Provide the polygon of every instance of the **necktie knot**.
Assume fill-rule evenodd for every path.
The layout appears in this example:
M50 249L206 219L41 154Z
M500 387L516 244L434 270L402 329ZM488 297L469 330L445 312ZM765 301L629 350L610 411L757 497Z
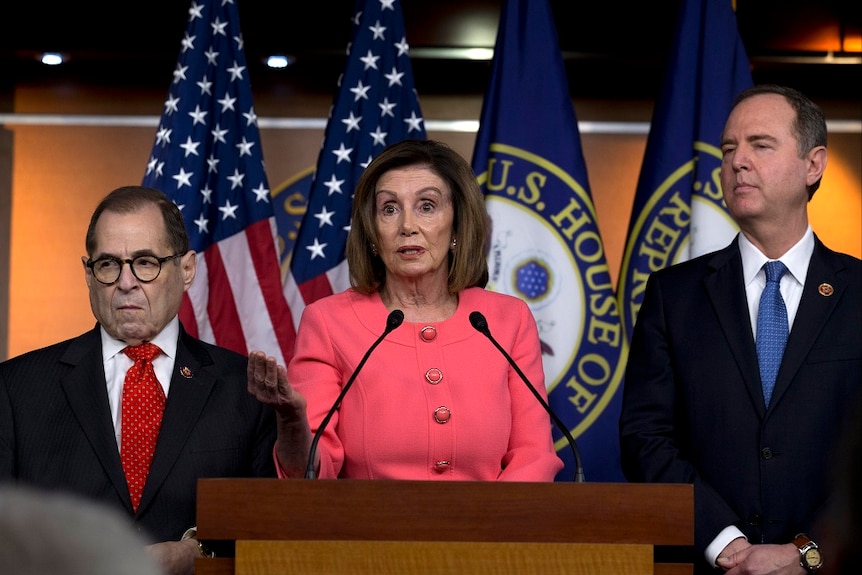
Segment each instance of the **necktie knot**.
M779 282L787 270L786 266L779 260L768 261L764 266L767 282Z
M127 356L135 361L144 360L151 362L156 357L162 353L159 347L149 342L146 342L137 346L128 346L122 350Z

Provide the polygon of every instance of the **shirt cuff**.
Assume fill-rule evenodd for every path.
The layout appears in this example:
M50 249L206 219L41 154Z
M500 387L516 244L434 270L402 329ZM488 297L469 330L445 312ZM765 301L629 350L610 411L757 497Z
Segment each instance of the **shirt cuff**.
M707 562L710 566L717 567L716 560L723 549L733 540L740 537L747 539L743 533L735 526L731 525L722 530L707 547L704 552L704 556Z

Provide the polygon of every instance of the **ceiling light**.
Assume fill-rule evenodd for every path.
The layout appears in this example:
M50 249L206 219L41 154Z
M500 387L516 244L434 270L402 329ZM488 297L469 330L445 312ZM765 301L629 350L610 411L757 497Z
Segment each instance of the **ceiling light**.
M266 58L266 65L271 68L279 69L288 67L290 65L294 62L294 58L286 55L272 55Z
M57 52L47 52L42 54L40 61L44 64L53 66L61 64L65 61L63 55Z
M474 60L478 61L485 60L491 60L494 54L494 50L490 48L470 48L465 51L465 57L470 60Z
M494 48L488 48L476 47L472 48L462 47L418 47L414 48L410 48L410 59L475 60L479 61L482 60L489 61L493 58L494 52Z

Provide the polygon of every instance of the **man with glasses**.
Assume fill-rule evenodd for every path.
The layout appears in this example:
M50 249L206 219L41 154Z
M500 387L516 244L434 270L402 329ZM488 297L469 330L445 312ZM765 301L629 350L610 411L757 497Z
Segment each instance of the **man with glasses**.
M275 438L274 413L246 392L246 356L202 342L186 333L177 317L183 297L195 278L196 261L179 209L160 191L132 185L112 191L94 210L87 233L83 269L97 326L81 336L0 363L0 481L11 480L38 487L72 492L125 511L136 527L154 543L147 548L167 573L193 573L195 557L212 553L194 538L197 479L205 477L276 477L272 455Z

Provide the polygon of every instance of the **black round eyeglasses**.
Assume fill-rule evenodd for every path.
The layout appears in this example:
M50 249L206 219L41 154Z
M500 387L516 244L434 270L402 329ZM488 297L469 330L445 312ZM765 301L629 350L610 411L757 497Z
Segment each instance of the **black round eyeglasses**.
M159 276L162 264L170 260L180 257L185 253L179 253L161 258L151 255L144 255L129 259L122 259L109 256L86 262L86 266L91 270L96 280L105 285L111 285L117 282L121 275L124 264L129 264L132 272L136 279L144 283L152 282Z

